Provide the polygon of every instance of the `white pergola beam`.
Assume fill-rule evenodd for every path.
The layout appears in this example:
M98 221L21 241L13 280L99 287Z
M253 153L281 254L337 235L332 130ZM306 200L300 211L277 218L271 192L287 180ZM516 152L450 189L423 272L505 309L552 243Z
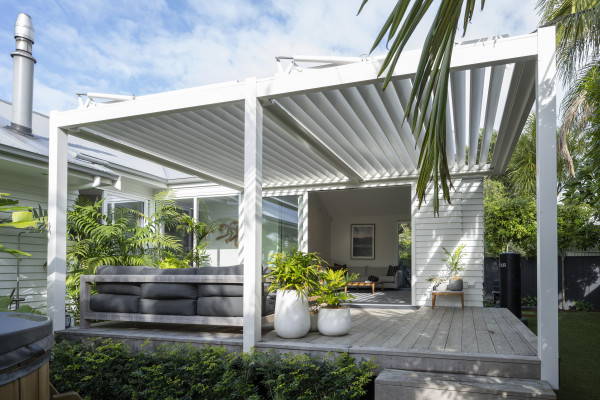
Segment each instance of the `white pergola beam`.
M558 317L557 292L558 288L557 266L557 186L556 113L556 75L555 26L538 29L538 49L536 91L536 182L537 204L537 253L538 355L541 361L541 379L546 380L555 389L559 388Z
M221 85L214 85L181 90L145 96L139 97L134 100L109 104L103 104L99 106L62 112L58 114L58 126L62 128L90 126L98 122L114 121L124 119L130 119L134 117L155 116L169 113L215 106L240 102L244 100L244 84L235 82Z
M498 133L498 139L496 143L490 165L498 175L504 173L524 125L527 119L535 99L535 72L536 70L535 61L529 61L515 64L504 110Z
M453 118L454 124L457 165L459 170L465 166L466 144L466 136L467 132L466 119L466 71L455 71L450 74L453 111Z
M301 73L290 75L272 77L258 81L258 97L267 99L287 95L292 92L297 93L304 93L332 88L351 86L358 83L372 83L376 81L382 62L381 57L373 60L312 71L307 69ZM457 70L503 64L529 59L535 59L537 52L537 40L535 34L514 37L498 38L454 47L451 65L451 69ZM420 56L420 50L403 52L402 60L397 64L393 74L394 78L407 78L415 74Z
M245 82L246 88L244 136L244 182L243 205L243 221L244 231L243 242L244 274L243 297L243 352L249 352L261 339L261 318L262 270L261 265L262 237L262 167L263 145L263 113L262 106L256 96L256 78L248 78Z
M324 159L340 170L350 181L357 182L362 181L362 177L339 157L335 152L319 139L317 135L301 122L277 101L273 101L273 106L265 109L269 119L283 129L289 134L293 136L303 144L307 150L318 153Z
M47 315L51 318L53 331L65 329L66 262L67 244L67 187L68 171L67 167L68 135L57 126L57 111L50 112L49 129L48 192L48 231L47 272Z
M470 100L469 123L469 155L468 164L470 168L475 165L479 142L480 125L483 96L485 72L485 68L477 68L470 71Z
M492 67L490 77L486 110L486 114L484 122L483 137L479 163L480 166L484 166L487 162L494 122L495 122L502 84L505 70L506 70L506 66L502 65Z

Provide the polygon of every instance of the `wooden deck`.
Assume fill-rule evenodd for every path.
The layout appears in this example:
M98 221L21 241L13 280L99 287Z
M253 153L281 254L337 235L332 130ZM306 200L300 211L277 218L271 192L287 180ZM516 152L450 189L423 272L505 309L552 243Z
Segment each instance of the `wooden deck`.
M348 352L357 359L374 359L378 366L376 374L384 368L520 378L540 379L540 362L536 352L537 338L533 333L506 309L468 307L464 309L449 307L438 307L434 309L422 308L418 310L361 308L352 309L352 327L349 334L341 337L327 337L314 332L301 339L282 339L269 327L263 331L263 340L255 347L260 351L310 353L324 355L329 352ZM111 322L95 324L89 329L72 329L61 331L60 335L69 340L79 340L95 337L110 337L124 341L137 350L147 338L149 348L163 344L172 344L176 342L188 342L195 346L221 345L233 351L241 351L242 345L241 327L225 327Z

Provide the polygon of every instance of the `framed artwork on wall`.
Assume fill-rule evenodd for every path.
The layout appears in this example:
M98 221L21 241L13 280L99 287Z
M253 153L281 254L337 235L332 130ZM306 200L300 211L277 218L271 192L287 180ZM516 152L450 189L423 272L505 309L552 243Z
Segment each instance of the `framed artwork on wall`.
M351 258L358 259L375 259L375 249L374 245L375 241L375 224L351 224Z

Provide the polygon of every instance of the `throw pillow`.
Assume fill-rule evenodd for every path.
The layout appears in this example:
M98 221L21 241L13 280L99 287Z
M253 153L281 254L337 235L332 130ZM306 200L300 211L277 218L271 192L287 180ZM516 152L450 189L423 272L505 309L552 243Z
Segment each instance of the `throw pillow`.
M389 265L388 267L387 276L394 276L399 269L399 266L395 266Z
M334 265L329 267L333 270L335 271L342 270L347 270L347 265L345 264L340 264L334 263Z

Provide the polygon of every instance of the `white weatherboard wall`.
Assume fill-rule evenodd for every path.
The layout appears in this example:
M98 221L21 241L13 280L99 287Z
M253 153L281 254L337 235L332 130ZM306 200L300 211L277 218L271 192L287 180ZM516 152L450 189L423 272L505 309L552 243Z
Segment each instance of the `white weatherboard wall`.
M331 234L332 230L331 223L331 217L317 193L309 193L308 200L308 251L313 252L317 252L324 259L331 262L338 262L332 256Z
M341 264L345 264L358 267L364 266L377 267L385 267L398 264L398 221L404 221L408 218L405 215L397 214L395 215L388 215L368 216L364 215L353 217L340 217L332 219L331 230L331 249L332 261ZM375 259L355 259L350 257L351 253L351 224L375 224Z
M452 204L447 204L440 199L440 206L439 217L434 217L433 212L432 189L427 196L427 202L418 210L418 201L415 193L413 193L413 231L414 251L413 256L415 305L431 305L432 284L425 280L432 275L438 275L444 268L443 258L445 258L444 247L451 252L461 244L465 244L463 261L467 268L461 274L465 282L465 306L482 306L484 246L483 235L483 178L454 180L454 188L451 193ZM460 306L460 302L453 296L443 296L436 298L436 305L445 306ZM467 287L466 282L474 284L474 287ZM445 284L441 284L439 289L445 289Z
M47 234L43 232L34 234L26 233L21 235L21 250L30 253L32 257L23 257L20 266L20 296L26 299L24 303L40 311L45 312L46 304L47 280L47 272L45 266L47 258ZM48 193L48 180L44 170L40 169L38 173L25 175L13 174L4 174L0 180L0 192L11 194L6 198L19 200L19 205L30 206L36 209L40 206L47 211ZM0 296L8 296L16 287L17 259L5 253L0 253ZM0 228L0 244L9 248L17 248L18 234L24 230L12 228ZM77 191L70 188L68 198L70 205L74 201L77 195Z

